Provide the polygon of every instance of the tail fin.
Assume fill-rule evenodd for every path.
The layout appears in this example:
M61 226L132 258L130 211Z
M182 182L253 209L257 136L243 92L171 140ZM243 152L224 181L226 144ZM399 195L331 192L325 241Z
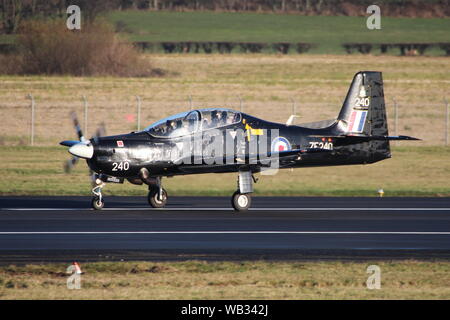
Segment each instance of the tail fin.
M357 73L354 77L350 88L348 92L342 108L338 117L344 124L343 128L346 134L377 136L388 136L388 131L385 106L382 75L381 72L364 71Z
M348 136L349 142L352 138L357 142L361 139L358 149L365 155L366 161L370 163L382 160L391 157L389 139L378 139L375 137L388 137L388 130L385 106L382 75L381 72L363 71L355 75L338 118L340 124L340 128L344 130L343 134Z
M387 121L384 97L382 76L381 72L363 71L355 75L341 110L338 117L338 130L337 135L343 138L342 144L358 144L360 147L352 149L354 154L358 149L362 154L366 154L366 162L375 162L391 157L389 140L419 140L419 139L407 136L397 136L393 137L389 136L388 131Z

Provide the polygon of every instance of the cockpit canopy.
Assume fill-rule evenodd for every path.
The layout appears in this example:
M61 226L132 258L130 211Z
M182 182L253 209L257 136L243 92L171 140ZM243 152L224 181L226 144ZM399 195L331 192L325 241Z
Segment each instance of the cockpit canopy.
M241 121L241 113L233 110L222 108L212 108L208 109L203 109L180 113L161 120L145 128L144 131L148 131L152 135L158 137L177 137L192 134L198 131L202 131L227 126Z

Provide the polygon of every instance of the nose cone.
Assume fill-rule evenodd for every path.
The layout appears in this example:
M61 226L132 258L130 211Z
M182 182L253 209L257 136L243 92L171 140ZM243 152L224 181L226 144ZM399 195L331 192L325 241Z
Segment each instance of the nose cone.
M92 145L89 140L82 142L76 144L69 148L68 152L75 156L86 159L91 159L93 155L94 151L94 149Z

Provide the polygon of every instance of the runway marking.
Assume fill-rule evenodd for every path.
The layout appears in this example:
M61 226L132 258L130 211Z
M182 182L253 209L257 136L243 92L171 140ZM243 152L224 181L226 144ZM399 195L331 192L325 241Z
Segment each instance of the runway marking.
M347 208L341 207L312 207L308 208L250 208L249 211L274 211L272 210L281 211L450 211L450 208L407 208L403 207L399 208L379 207L364 208L358 207L359 208L351 207ZM123 208L105 208L98 212L105 211L233 211L233 209L228 207L224 208L210 208L176 207L161 208L139 207L128 207ZM93 209L89 208L1 208L0 211L94 211Z
M134 235L135 234L320 234L331 234L335 235L344 234L356 234L379 235L450 235L450 232L438 232L416 231L407 231L403 232L395 231L32 231L28 232L12 231L10 232L0 232L0 235L58 235L62 234L75 235L103 235L126 234Z

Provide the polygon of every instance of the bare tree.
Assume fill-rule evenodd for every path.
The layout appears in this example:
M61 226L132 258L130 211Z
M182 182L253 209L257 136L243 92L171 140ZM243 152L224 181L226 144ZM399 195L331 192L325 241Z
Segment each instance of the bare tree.
M1 5L1 17L2 21L1 21L3 32L10 34L15 33L19 25L20 21L22 17L22 5L23 1L19 0L2 0Z

